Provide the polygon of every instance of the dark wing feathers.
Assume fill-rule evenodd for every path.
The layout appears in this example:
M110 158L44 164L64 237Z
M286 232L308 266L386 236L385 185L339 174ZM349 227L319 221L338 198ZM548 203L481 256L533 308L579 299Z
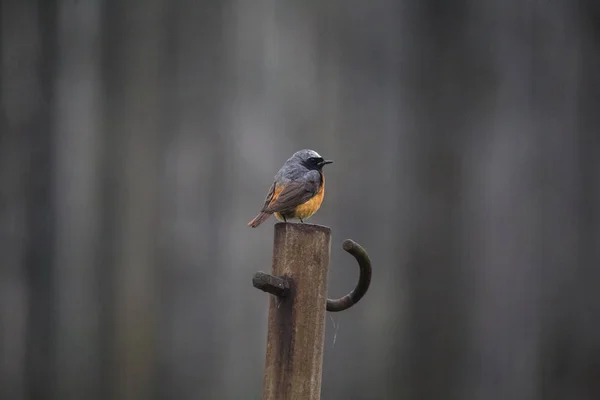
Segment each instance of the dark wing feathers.
M269 205L272 199L275 192L275 181L271 186L267 195L263 206L261 210L261 212L266 210L266 209Z
M315 176L311 173L305 175L301 181L297 180L291 181L286 184L284 189L276 196L272 200L263 211L271 213L276 212L284 212L292 209L304 203L316 195L319 189L320 181L320 174L316 171L310 171L319 175Z

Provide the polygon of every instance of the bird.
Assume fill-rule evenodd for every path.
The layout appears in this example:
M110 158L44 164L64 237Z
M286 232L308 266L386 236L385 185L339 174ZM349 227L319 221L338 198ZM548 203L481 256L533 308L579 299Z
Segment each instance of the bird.
M314 150L304 149L296 152L288 159L277 173L265 199L264 204L258 215L249 222L248 226L255 228L269 218L272 213L280 221L286 222L290 219L298 219L302 223L316 213L320 207L324 197L325 181L322 169L325 165L333 163L332 159L327 161Z

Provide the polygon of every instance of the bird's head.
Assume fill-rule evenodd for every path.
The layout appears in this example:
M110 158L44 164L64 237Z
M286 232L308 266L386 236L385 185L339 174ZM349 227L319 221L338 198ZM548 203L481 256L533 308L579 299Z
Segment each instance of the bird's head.
M295 153L291 158L294 159L300 163L307 168L313 170L320 170L326 165L334 162L331 160L326 160L317 153L316 151L308 149L304 149Z

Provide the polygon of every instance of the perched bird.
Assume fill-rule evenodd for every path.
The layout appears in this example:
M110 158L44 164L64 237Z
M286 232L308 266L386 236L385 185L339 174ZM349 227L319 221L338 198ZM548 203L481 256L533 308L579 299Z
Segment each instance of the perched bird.
M258 226L273 214L279 221L286 221L290 219L298 219L302 222L310 217L320 208L324 195L325 182L322 170L323 166L334 162L330 160L324 160L315 150L304 149L293 154L284 164L276 175L267 195L263 206L258 215L247 224L253 228Z

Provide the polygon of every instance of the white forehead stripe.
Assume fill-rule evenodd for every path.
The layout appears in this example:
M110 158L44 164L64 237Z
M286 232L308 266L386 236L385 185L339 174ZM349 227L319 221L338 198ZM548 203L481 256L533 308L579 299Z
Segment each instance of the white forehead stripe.
M321 158L321 157L316 151L312 151L311 149L310 153L312 157L317 157Z

